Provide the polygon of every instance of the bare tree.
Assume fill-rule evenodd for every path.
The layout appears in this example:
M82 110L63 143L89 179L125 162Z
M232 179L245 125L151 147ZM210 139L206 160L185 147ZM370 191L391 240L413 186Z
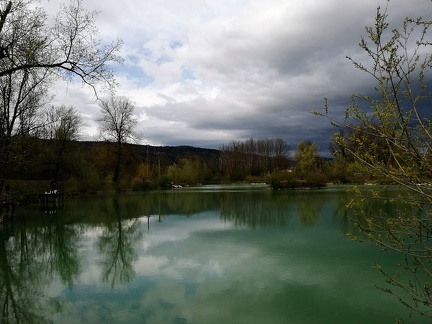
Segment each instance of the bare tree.
M276 164L276 168L279 169L284 169L288 167L289 166L290 154L289 150L290 148L288 144L283 140L279 138L274 141L274 148Z
M46 110L45 115L44 137L49 140L53 141L51 148L53 153L53 160L52 162L54 166L53 177L56 181L65 161L65 154L71 142L79 139L79 132L81 124L81 119L77 111L74 107L70 106L68 107L63 105L61 106L52 106Z
M100 100L100 107L101 109L100 114L97 120L99 123L100 132L103 139L108 142L113 143L116 153L116 159L113 177L113 182L118 183L120 172L120 168L124 151L124 144L134 140L138 137L134 131L134 129L137 124L137 120L133 117L134 106L128 98L122 97L117 97L113 95L105 99Z
M2 172L5 172L6 166L21 161L25 153L22 146L20 150L14 149L12 141L13 136L20 136L22 140L30 135L34 135L40 125L37 121L37 117L38 109L50 99L47 95L47 89L50 78L48 70L38 71L34 71L27 69L23 69L14 73L0 77L0 153L0 177L3 177Z
M59 13L52 20L48 20L48 15L42 8L34 6L38 0L12 0L8 1L0 1L0 178L6 170L5 166L17 165L15 161L23 160L24 151L13 146L12 139L19 134L22 140L27 135L35 135L35 130L40 130L42 125L36 122L41 120L40 109L49 102L49 85L54 81L54 77L61 77L69 81L78 78L85 84L90 85L96 93L96 86L102 84L112 88L115 84L112 68L108 63L120 62L121 58L117 54L121 46L121 41L117 40L107 45L102 44L96 37L98 33L95 23L96 12L91 12L84 9L82 0L70 0L69 5L64 5Z
M219 148L220 154L220 165L223 171L225 171L229 177L234 173L246 174L270 172L276 169L289 167L290 162L289 147L285 141L281 139L260 139L256 140L252 138L245 141L234 141L227 145L223 145Z
M95 37L98 31L95 25L95 17L98 12L91 12L84 9L81 0L71 0L69 5L64 5L55 18L52 27L48 23L47 14L43 9L30 6L35 0L18 0L14 1L1 1L0 6L0 76L10 75L17 71L32 69L51 69L61 76L68 80L77 77L84 83L94 87L97 83L102 82L110 86L114 86L113 70L107 63L112 62L120 62L121 58L117 55L122 43L119 39L107 45L102 45L100 40Z

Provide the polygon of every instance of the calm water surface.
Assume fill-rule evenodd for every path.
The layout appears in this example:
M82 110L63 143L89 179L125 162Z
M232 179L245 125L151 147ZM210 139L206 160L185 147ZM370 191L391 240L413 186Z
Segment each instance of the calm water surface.
M183 190L91 197L66 201L63 208L46 212L37 208L20 210L27 220L0 226L0 322L9 323L233 323L393 323L398 317L418 324L422 319L409 319L407 310L393 297L378 290L375 285L385 286L384 278L372 267L376 261L392 270L400 257L365 243L353 242L344 233L353 231L342 200L344 193L340 189L276 192L268 190L223 190L213 187L206 190Z

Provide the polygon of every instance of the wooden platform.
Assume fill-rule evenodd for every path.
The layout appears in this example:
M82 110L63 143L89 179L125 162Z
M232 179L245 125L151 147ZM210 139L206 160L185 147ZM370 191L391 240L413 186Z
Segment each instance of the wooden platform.
M62 192L45 192L47 193L40 194L39 197L39 201L42 208L50 208L54 207L55 208L61 206L64 202L64 193Z

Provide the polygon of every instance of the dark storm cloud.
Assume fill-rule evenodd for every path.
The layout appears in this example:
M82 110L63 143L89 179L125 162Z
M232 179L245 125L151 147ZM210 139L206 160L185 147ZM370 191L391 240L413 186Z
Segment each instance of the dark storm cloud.
M317 143L321 151L326 151L332 130L328 121L310 114L310 110L323 110L324 97L328 98L331 111L335 116L342 115L353 93L367 93L373 90L373 81L367 74L355 69L347 59L347 55L367 64L367 58L358 45L365 26L373 24L377 6L386 6L387 0L305 0L301 1L287 0L188 1L164 0L158 2L116 1L103 1L89 0L84 3L91 9L102 10L98 20L103 40L121 36L125 42L122 54L126 57L125 68L118 67L119 95L127 96L135 102L140 131L147 143L162 145L188 145L217 148L221 144L249 138L284 138L293 149L300 140L311 140ZM399 26L406 15L415 17L432 13L432 3L428 0L390 0L388 13L391 28ZM85 110L89 120L97 111L97 105L88 105ZM66 100L83 103L78 94ZM81 92L81 96L88 96L88 92ZM49 5L55 7L55 1L51 1Z

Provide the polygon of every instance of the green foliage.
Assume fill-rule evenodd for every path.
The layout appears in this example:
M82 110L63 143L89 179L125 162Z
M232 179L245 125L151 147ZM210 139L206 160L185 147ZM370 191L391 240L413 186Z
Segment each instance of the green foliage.
M394 295L407 307L413 311L429 317L431 316L432 298L432 293L430 289L431 276L430 272L431 266L432 251L429 240L432 236L432 222L430 218L430 206L422 206L405 190L394 190L380 186L361 191L357 188L352 189L353 197L347 204L354 212L354 221L356 227L365 238L370 240L382 249L395 251L403 255L403 262L399 263L400 269L397 273L390 273L377 262L375 268L385 277L387 285L382 284L378 286L381 290Z
M318 153L315 144L309 141L301 141L298 145L294 157L296 163L295 168L295 173L301 177L305 178L308 174L317 172L318 168Z
M136 177L142 181L150 181L152 178L152 172L150 164L142 163L137 167L137 172Z
M197 159L181 159L178 164L174 164L168 167L167 175L175 184L179 184L192 185L202 183L207 178L209 171L206 164Z
M157 178L155 184L157 189L158 188L171 188L172 179L167 175L162 175Z
M373 178L371 174L365 170L363 165L355 161L349 161L340 154L336 154L335 158L333 160L328 168L328 172L325 173L329 176L329 181L337 183L347 184L366 183L371 183L377 180Z
M354 198L347 205L355 211L354 221L357 227L364 235L382 248L399 252L404 256L405 262L401 264L401 271L397 274L390 274L379 266L376 267L385 277L389 285L396 289L383 288L384 291L397 295L403 304L411 309L424 315L432 317L432 294L429 286L432 279L432 224L431 220L432 194L432 127L424 108L430 106L431 95L429 89L432 61L429 48L432 44L428 31L432 21L406 18L400 26L391 29L388 21L387 9L378 8L374 25L366 28L367 38L362 38L359 45L366 53L371 61L369 66L349 58L355 67L370 75L376 83L374 95L354 95L352 104L346 109L344 122L330 117L326 100L325 113L317 115L327 116L338 129L333 138L336 158L335 166L342 172L352 165L356 166L363 175L369 175L368 180L383 183L399 184L404 190L403 195L393 197L381 188L367 192L353 191ZM384 199L388 208L372 213L369 205L379 199Z
M267 182L270 183L271 187L276 190L283 189L302 189L321 188L325 187L328 179L324 174L317 172L312 172L308 174L306 178L299 178L296 174L292 172L280 171L276 171L267 176Z

